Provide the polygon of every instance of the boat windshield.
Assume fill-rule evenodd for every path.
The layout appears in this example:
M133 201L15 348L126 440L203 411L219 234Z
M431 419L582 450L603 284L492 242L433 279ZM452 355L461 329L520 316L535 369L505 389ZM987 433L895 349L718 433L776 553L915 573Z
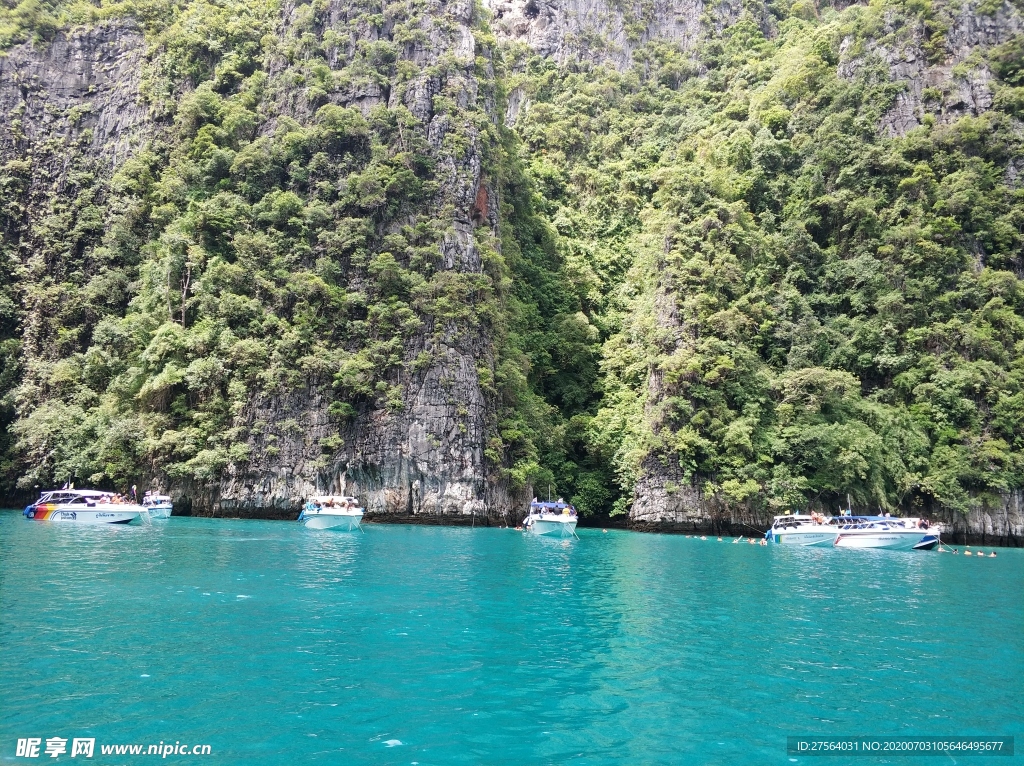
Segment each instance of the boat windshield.
M776 528L787 527L816 524L814 517L804 515L776 516L773 525Z
M569 515L576 515L576 510L571 504L563 502L549 502L535 501L531 503L530 510L532 514L544 514L563 515L567 513Z
M80 504L84 505L108 497L108 493L90 490L52 490L41 493L39 502L44 503L71 504Z

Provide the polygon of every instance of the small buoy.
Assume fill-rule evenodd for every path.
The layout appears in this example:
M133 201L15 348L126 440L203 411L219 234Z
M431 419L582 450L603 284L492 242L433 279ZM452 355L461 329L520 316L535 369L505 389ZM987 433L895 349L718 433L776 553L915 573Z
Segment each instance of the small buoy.
M989 556L990 558L995 557L997 556L996 552L992 551Z
M973 553L969 550L965 550L964 555L969 556L973 555L971 554Z

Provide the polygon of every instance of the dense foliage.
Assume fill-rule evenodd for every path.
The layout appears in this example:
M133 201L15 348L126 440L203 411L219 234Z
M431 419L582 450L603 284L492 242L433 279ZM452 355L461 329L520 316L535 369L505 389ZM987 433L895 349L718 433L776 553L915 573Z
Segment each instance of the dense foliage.
M926 4L880 4L782 20L771 40L748 18L704 45L696 62L666 46L649 45L630 72L564 69L524 55L519 83L534 101L519 128L552 225L557 229L596 325L604 329L602 401L589 427L590 444L611 458L625 493L634 485L645 459L677 462L686 478L718 502L786 508L811 501L885 509L915 501L965 509L987 493L1021 486L1024 323L1021 281L1024 238L1024 194L1006 172L1022 155L1019 109L1020 37L988 52L999 81L993 111L940 123L931 115L903 137L887 138L878 127L906 83L890 81L888 64L877 52L884 29L899 29L881 41L892 50L921 38L942 10ZM924 93L936 112L972 69L964 65L944 92ZM942 35L924 39L941 54ZM847 76L837 74L842 44Z
M272 35L280 10L268 4L194 2L175 15L172 25L151 31L157 51L147 73L151 106L174 120L166 136L126 162L109 182L91 169L84 151L63 189L26 193L32 162L45 166L48 157L37 156L9 170L11 203L22 197L46 212L23 227L23 207L5 205L8 256L22 261L20 289L31 320L24 324L26 370L11 398L21 416L14 425L23 485L72 478L122 483L142 469L202 481L216 477L227 463L247 460L247 438L262 425L239 422L244 406L259 393L330 382L336 398L329 411L340 425L368 409L404 407L404 381L431 363L433 349L461 334L492 331L501 309L491 274L468 274L441 267L447 200L436 158L459 159L473 150L474 133L485 147L495 143L489 119L477 105L462 103L464 65L442 56L426 73L446 85L433 97L432 114L452 117L439 150L429 145L423 125L404 106L379 104L363 112L329 103L329 94L355 90L401 92L424 68L402 58L400 39L425 34L433 23L415 3L390 5L384 18L349 4L346 17L325 28L326 3L300 8L282 39ZM495 443L496 460L514 464L526 448ZM393 39L364 42L386 23ZM337 434L322 439L325 457L341 443ZM488 97L487 73L481 73L480 99Z
M879 126L906 83L892 81L884 53L908 44L941 61L952 9L934 2L880 2L839 11L799 2L765 20L746 15L690 53L657 41L640 48L627 72L587 63L561 66L516 47L497 47L479 10L475 98L466 100L465 68L442 56L431 68L447 88L433 97L433 110L451 117L443 155L461 157L478 145L501 202L499 232L476 228L485 270L473 275L439 267L449 216L437 151L400 98L363 111L331 104L337 93L406 88L422 68L402 53L445 27L421 2L351 5L345 18L325 24L326 2L299 6L282 34L276 2L130 0L98 6L27 1L0 9L0 47L51 37L59 26L127 15L142 22L155 50L146 73L149 99L174 127L109 179L81 152L60 190L29 183L41 155L8 163L0 180L0 224L7 270L0 281L0 356L4 358L5 479L26 486L72 476L120 483L144 470L203 481L249 456L238 414L260 392L330 381L338 424L374 409L404 407L404 382L429 365L440 342L468 332L490 347L477 371L497 413L486 453L513 481L570 497L585 512L623 511L646 460L677 463L687 480L721 503L781 508L813 501L887 508L919 501L965 509L987 493L1024 485L1020 450L1024 420L1023 192L1014 184L1024 112L1023 36L977 55L954 71L946 89L926 89L921 126L894 138ZM979 117L948 115L958 84L980 66L993 71L994 106ZM490 104L513 92L527 101L513 127L494 124ZM325 457L341 442L327 438ZM366 33L388 27L388 39Z

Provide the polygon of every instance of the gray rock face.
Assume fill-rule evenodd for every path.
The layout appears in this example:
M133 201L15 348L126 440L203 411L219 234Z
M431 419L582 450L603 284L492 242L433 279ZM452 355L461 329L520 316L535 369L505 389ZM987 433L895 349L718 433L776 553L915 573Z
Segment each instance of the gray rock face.
M516 493L500 479L483 454L488 435L493 432L494 407L480 385L478 369L494 367L492 338L478 328L446 328L433 341L429 327L406 351L407 360L427 351L431 362L402 380L403 400L391 408L362 410L342 424L330 417L331 382L312 380L303 388L255 396L237 420L247 433L250 461L228 466L222 478L208 485L156 477L198 513L259 516L296 514L303 498L315 490L357 494L371 513L399 515L449 515L514 521L531 493L528 487ZM56 189L69 167L65 148L74 144L109 175L160 130L138 93L147 53L143 37L133 25L121 22L58 36L50 45L20 45L0 58L0 113L10 130L0 132L0 159L32 158L33 177ZM475 69L479 56L487 67L489 51L477 45L471 2L428 0L430 26L400 49L400 57L420 68L408 81L389 83L376 78L354 79L327 96L328 101L368 112L377 105L406 106L426 137L437 165L438 194L432 205L447 227L440 245L443 269L471 274L483 271L474 231L482 226L497 234L499 200L484 173L485 150L476 129L451 124L449 115L435 113L434 98L447 92L461 105L480 104L491 120L513 123L528 104L522 90L510 93L502 116L481 89ZM585 0L485 0L493 29L500 39L523 43L558 62L587 61L627 67L637 46L661 39L690 49L708 32L721 31L744 12L740 0L655 0L654 4ZM897 50L872 41L854 57L845 43L839 74L852 78L871 56L884 58L892 78L908 85L879 127L889 136L905 133L931 112L944 122L986 110L992 103L989 71L972 57L976 48L1001 43L1024 29L1019 11L1007 1L995 15L981 16L972 2L960 7L946 36L947 56L929 64L919 29ZM640 528L744 529L743 525L764 526L767 520L742 510L729 510L685 482L679 469L652 456L636 489L630 520ZM395 40L393 24L371 25L360 10L341 0L329 0L322 28L356 30L334 42L326 63L335 71L351 60L358 43ZM1009 494L999 508L978 512L962 521L964 534L1022 539L1021 496ZM317 111L304 88L281 88L260 131L272 133L276 114L306 121ZM675 343L686 339L668 299L659 320ZM286 2L277 33L286 40L302 7ZM458 127L469 142L458 153L448 150L446 140ZM266 65L271 77L294 65L282 56L272 56ZM652 371L648 389L656 399L662 382ZM1006 171L1013 182L1024 170L1016 160ZM770 34L771 22L765 10L761 27ZM450 56L457 66L435 66Z
M658 0L650 5L638 3L611 3L604 0L484 0L492 15L491 26L500 38L527 44L538 53L562 63L575 60L606 61L622 68L631 64L631 54L637 47L655 39L675 42L688 49L698 40L702 30L701 17L707 8L702 0ZM733 11L726 3L722 3L718 15L729 18Z
M945 511L937 514L944 525L944 539L953 543L985 544L992 543L1024 547L1024 494L1019 490L1002 494L994 505L986 504L966 515Z
M511 522L526 500L495 477L488 476L483 453L489 407L480 390L473 356L465 349L447 347L437 354L437 363L424 374L409 382L406 408L399 411L378 410L365 413L339 429L326 412L331 399L329 388L314 386L258 400L247 414L253 458L241 468L232 467L213 493L182 485L182 494L195 495L193 502L199 512L217 515L263 515L264 509L274 509L282 515L296 514L304 498L319 491L357 495L371 514L474 516ZM339 434L345 443L340 449L324 449L324 444Z
M54 253L62 246L79 254L81 242L60 241L78 229L77 209L84 206L83 188L88 188L98 201L110 176L160 130L140 97L145 46L141 32L132 23L114 22L83 31L59 33L49 45L21 44L0 57L0 165L15 184L6 188L3 233L10 252L20 261L20 278L36 285L53 277L62 282L63 271L76 269ZM37 355L54 330L45 319L53 306L26 306L22 337L24 354Z
M864 51L854 56L848 55L852 40L842 42L843 59L839 66L839 75L851 80L871 59L881 59L889 69L891 81L906 83L906 89L896 97L895 103L881 119L878 130L885 136L901 136L921 124L926 114L932 114L939 123L952 123L964 116L977 116L992 107L992 72L973 55L980 48L1002 44L1024 29L1024 20L1018 8L1005 1L1001 8L991 16L977 13L977 3L966 3L959 8L945 37L944 55L938 60L929 58L924 46L927 36L924 27L910 31L903 43L895 46L869 41ZM893 25L884 29L887 36L899 31Z
M1002 44L1024 29L1024 18L1016 7L1006 1L993 15L980 15L975 2L958 6L946 34L944 53L930 62L924 46L927 38L924 28L907 30L891 23L880 33L886 42L871 40L855 52L852 38L841 42L838 75L853 80L865 67L882 60L892 81L907 84L877 126L881 135L899 136L920 125L927 113L942 123L952 123L964 116L978 116L992 107L992 74L978 54L987 47ZM725 503L723 498L706 497L670 457L655 454L647 458L635 489L629 519L633 528L666 531L747 534L765 530L771 523L771 513ZM941 507L927 512L945 524L951 540L1024 545L1024 519L1021 514L1021 493L1015 492L1002 495L995 507L983 505L965 516ZM678 316L675 304L676 287L663 282L657 298L659 335L663 353L671 354L686 346L689 334ZM648 413L657 432L657 404L667 396L659 369L651 369L647 379ZM1009 183L1019 185L1023 164L1015 159L1009 162L1004 175ZM922 509L903 508L904 515L918 515Z
M85 138L89 154L99 159L110 169L121 163L137 149L152 129L146 107L140 103L139 95L145 47L141 32L130 24L115 23L69 34L59 34L51 44L40 46L25 44L16 47L0 58L0 113L9 129L0 132L0 156L26 155L47 142L69 143Z

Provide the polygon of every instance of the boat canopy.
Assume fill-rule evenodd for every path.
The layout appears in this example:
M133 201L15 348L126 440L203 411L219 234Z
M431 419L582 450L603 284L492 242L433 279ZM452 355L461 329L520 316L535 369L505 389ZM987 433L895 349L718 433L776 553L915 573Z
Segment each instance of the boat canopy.
M531 503L531 508L534 508L544 510L555 510L572 509L573 507L571 504L563 502L553 502L535 501Z
M903 521L903 517L873 515L842 515L829 517L821 513L822 517L829 519L834 523L858 523L872 521ZM788 514L773 517L773 523L780 523L810 521L814 519L814 514Z
M101 497L116 494L111 491L106 491L83 489L55 489L41 492L41 496L51 495L55 493L59 493L76 496L87 497Z

